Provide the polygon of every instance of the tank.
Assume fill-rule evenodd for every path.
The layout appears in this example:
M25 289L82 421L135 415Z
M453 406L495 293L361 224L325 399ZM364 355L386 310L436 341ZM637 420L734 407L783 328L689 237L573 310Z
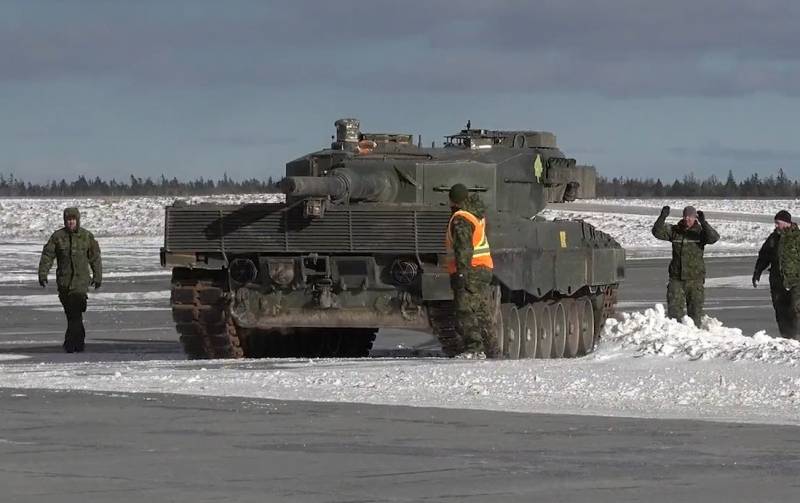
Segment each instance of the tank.
M285 202L241 205L187 204L178 202L166 208L165 242L161 252L161 265L172 269L171 311L184 349L189 358L291 357L358 357L368 355L379 328L425 331L435 335L448 357L463 350L454 328L453 294L445 267L445 235L450 216L448 192L452 184L463 183L487 204L487 233L495 263L492 302L494 321L486 341L487 357L508 359L577 357L594 351L604 321L613 313L618 286L624 278L625 252L614 238L581 220L547 220L540 215L558 186L567 187L578 165L557 148L555 136L549 132L466 129L447 137L440 147L423 148L410 134L362 133L357 119L336 120L336 137L331 146L287 163L285 178L279 183Z

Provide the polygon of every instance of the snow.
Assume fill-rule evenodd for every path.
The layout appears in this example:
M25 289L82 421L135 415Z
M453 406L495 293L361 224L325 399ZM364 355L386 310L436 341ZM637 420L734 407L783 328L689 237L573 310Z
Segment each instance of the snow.
M680 322L667 318L663 305L659 304L643 312L623 313L621 321L613 319L608 320L605 331L603 355L609 353L609 349L617 345L625 349L633 349L637 355L685 356L693 360L700 359L718 359L734 361L743 360L761 361L773 364L787 364L795 367L800 361L800 341L769 337L764 331L760 331L750 337L746 336L737 328L724 327L718 320L705 316L700 327L696 327L690 318L686 317Z
M705 211L759 215L768 215L772 218L779 210L787 210L792 214L800 215L800 199L714 199L660 198L628 198L624 199L606 198L600 198L585 201L595 204L602 204L612 206L648 207L660 210L664 205L672 207L672 215L677 215L686 206L690 205Z
M623 307L637 310L608 322L600 348L590 357L569 360L459 361L436 358L307 359L220 361L182 361L180 353L102 354L87 354L37 353L31 359L21 353L23 344L49 344L57 351L61 330L44 333L47 340L34 337L32 332L7 333L0 356L0 387L81 390L116 393L169 393L290 400L326 401L516 411L800 424L800 342L769 337L763 332L748 334L707 317L699 329L688 318L680 323L665 317L663 306L631 300ZM32 290L41 247L51 232L61 226L61 208L76 205L84 211L83 224L98 236L103 251L105 278L117 286L141 281L140 292L91 291L91 311L121 310L148 311L168 308L167 284L157 279L169 273L159 266L158 250L163 240L163 209L173 198L1 200L0 208L0 307L45 311L61 311L54 289ZM678 208L691 201L640 200L593 200L600 210L546 210L545 217L583 218L619 239L630 256L669 255L669 245L650 236L655 210L665 204ZM742 202L721 200L696 203L704 209L731 213L713 221L722 236L721 243L707 248L707 254L754 254L773 227L767 222L736 220L735 212L770 216L783 207L800 214L798 201L763 200ZM749 275L709 278L705 286L752 289ZM222 203L275 200L271 195L201 198ZM629 206L631 213L604 211L600 205ZM639 211L636 206L654 209Z
M725 421L800 424L800 342L772 338L760 332L749 337L734 328L723 327L716 319L706 317L702 328L697 328L687 319L681 323L666 318L662 305L609 321L599 351L586 358L565 360L471 361L432 358L311 359L219 361L91 361L91 354L76 355L77 361L54 363L13 362L0 366L0 382L3 387L89 390L124 393L167 393L328 402L344 402L548 413L560 413L640 417L687 418Z
M136 307L143 308L151 304L156 304L166 308L170 297L170 293L167 289L160 291L128 292L113 293L98 291L92 291L91 296L92 311L106 307L111 307L122 304L128 307ZM61 310L61 305L57 293L47 293L45 294L23 295L10 295L0 294L0 307L31 307L35 308L56 307Z
M63 209L67 207L78 207L81 212L81 225L92 231L96 237L121 236L163 236L164 214L164 207L171 204L177 199L181 199L191 204L205 202L228 204L275 202L283 200L283 194L238 194L230 195L179 197L113 197L79 198L14 198L0 199L0 238L5 239L34 238L45 239L54 231L63 226Z
M628 256L638 257L668 256L671 248L670 243L656 239L650 232L656 217L652 214L636 214L594 211L579 211L546 209L542 214L545 218L579 219L584 220L611 235L625 248ZM736 220L734 216L730 215L730 220L715 218L711 223L721 236L717 244L706 246L705 256L738 255L755 255L766 238L772 231L774 227L773 223ZM678 217L672 217L667 219L667 223L677 223ZM593 204L601 200L591 200Z

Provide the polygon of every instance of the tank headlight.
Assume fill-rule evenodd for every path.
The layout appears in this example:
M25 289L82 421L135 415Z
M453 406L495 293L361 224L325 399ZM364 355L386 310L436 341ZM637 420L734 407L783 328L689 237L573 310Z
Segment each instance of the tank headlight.
M229 265L229 272L231 279L240 284L245 284L254 281L257 276L257 268L253 261L249 259L239 258L235 258Z
M295 273L295 261L292 259L270 259L268 263L268 273L271 280L277 285L285 287L289 285L294 281Z

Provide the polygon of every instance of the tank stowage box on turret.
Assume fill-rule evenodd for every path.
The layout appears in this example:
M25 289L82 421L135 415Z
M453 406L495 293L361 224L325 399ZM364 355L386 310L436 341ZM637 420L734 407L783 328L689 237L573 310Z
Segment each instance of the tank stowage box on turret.
M592 351L604 322L614 309L617 288L624 275L625 252L613 238L581 220L545 220L539 215L549 199L564 200L572 182L594 183L594 167L578 166L557 148L554 134L543 132L466 129L447 138L443 148L420 148L409 134L363 134L356 119L337 120L337 137L331 147L289 162L280 186L286 197L285 203L236 205L176 204L167 208L162 265L172 268L172 312L185 352L192 358L291 356L367 356L379 328L401 328L434 332L447 356L462 350L454 328L453 296L444 263L446 229L450 216L447 191L458 182L479 195L487 206L487 232L494 262L494 324L486 342L490 358L551 358L580 356Z

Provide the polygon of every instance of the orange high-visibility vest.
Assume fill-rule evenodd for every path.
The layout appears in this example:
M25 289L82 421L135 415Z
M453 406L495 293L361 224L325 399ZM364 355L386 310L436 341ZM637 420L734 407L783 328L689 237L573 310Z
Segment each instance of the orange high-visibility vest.
M447 261L447 269L450 274L456 273L457 271L455 256L453 250L451 233L453 220L457 217L461 217L470 222L473 226L472 242L473 248L473 253L471 261L471 267L485 267L493 270L493 262L490 251L490 247L486 235L485 228L486 224L485 219L479 219L471 213L463 210L458 210L452 215L448 224L446 237Z

